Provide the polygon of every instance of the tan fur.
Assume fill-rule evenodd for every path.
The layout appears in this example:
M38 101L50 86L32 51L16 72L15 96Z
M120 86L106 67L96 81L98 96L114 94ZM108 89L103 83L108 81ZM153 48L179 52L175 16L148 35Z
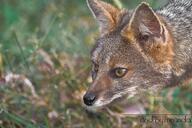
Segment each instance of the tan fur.
M102 35L104 35L109 32L113 30L114 30L114 29L117 24L118 18L120 11L120 10L111 5L106 3L99 0L93 0L91 1L95 3L94 4L95 8L99 8L100 10L98 11L101 11L96 13L102 13L102 15L98 14L94 14L94 10L92 10L92 11L94 15L98 20L100 22L101 19L105 17L108 23L106 24L105 22L102 26L101 28L100 26L101 31L100 29ZM92 8L91 6L90 8ZM100 24L102 24L101 22ZM105 29L102 29L103 28Z
M167 37L167 41L165 42L160 41L162 40L158 41L158 39L153 46L151 46L148 50L147 48L147 52L149 55L150 56L154 59L155 63L162 64L172 64L173 58L174 57L173 44L172 38L169 33L166 37Z
M153 12L155 16L156 16L158 21L163 28L161 29L164 29L166 36L165 34L166 39L164 43L162 40L163 39L156 39L154 43L153 43L144 50L147 52L148 56L152 57L153 61L154 59L155 63L157 63L161 65L166 64L171 64L173 60L174 53L173 48L173 42L172 37L169 30L167 30L167 27L165 27L163 19L157 15ZM132 22L134 22L134 18L136 14L133 14L132 19L131 18L130 22L126 28L128 28L123 30L122 35L127 38L133 42L137 42L137 32L133 29ZM148 4L144 2L144 3L141 4L145 4L149 6ZM138 9L137 7L136 11ZM152 10L151 7L150 9Z

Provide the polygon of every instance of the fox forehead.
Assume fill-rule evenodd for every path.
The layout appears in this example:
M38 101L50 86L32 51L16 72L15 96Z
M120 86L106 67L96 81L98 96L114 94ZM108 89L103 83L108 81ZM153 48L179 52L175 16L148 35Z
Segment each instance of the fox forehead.
M91 53L91 58L93 62L98 63L106 63L108 64L112 57L116 55L114 54L118 54L118 50L121 46L121 41L120 37L114 34L115 35L111 35L111 38L109 35L105 37L99 38L96 42L96 44Z
M132 64L140 63L137 61L143 61L143 59L141 55L133 43L126 39L126 40L119 34L121 33L112 33L104 37L100 38L96 41L96 44L91 53L91 58L93 62L99 65L102 64L106 65L106 64L111 67L126 67L123 65Z

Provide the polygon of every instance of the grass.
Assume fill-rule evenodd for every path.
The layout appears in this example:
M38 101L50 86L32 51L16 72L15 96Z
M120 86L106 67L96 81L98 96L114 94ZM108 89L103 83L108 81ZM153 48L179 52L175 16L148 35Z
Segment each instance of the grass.
M54 127L59 128L109 128L118 126L119 118L112 116L105 111L97 114L92 114L85 111L82 104L81 98L90 83L90 79L89 72L91 68L89 53L94 41L98 34L97 26L88 9L84 0L64 0L60 1L44 0L2 0L0 7L0 80L0 128L50 128ZM146 108L149 113L165 111L160 109L161 104L169 113L186 113L191 111L192 93L192 89L190 85L188 88L174 88L170 97L170 90L165 90L161 93L165 100L153 99L151 96L147 98ZM132 125L134 127L146 127L136 118L128 117L122 120L122 127L127 127ZM115 4L119 7L124 7L133 8L140 2L139 0L133 1L108 0L110 3ZM152 6L157 7L164 4L164 1L157 1L149 0ZM8 74L13 79L6 84L4 77ZM31 85L35 88L37 96L31 93ZM26 86L22 81L31 80L30 86ZM180 123L178 127L184 127L185 124ZM168 96L169 100L166 100Z

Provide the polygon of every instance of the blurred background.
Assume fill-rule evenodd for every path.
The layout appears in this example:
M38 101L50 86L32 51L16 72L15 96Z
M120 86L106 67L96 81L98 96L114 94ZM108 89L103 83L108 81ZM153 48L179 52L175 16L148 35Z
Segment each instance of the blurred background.
M121 121L122 127L142 127L135 118L129 118L121 119L118 117L112 116L106 112L102 112L98 114L88 114L83 107L81 98L91 81L90 74L91 65L89 55L91 49L98 34L98 27L87 6L85 0L0 0L0 128L57 128L116 128ZM186 113L191 112L192 104L192 88L176 88L172 89L166 89L162 91L162 98L155 98L152 96L147 97L145 107L148 113ZM120 8L125 8L134 9L142 0L104 0ZM168 0L147 0L155 9L166 4ZM183 123L171 124L178 127L186 127Z

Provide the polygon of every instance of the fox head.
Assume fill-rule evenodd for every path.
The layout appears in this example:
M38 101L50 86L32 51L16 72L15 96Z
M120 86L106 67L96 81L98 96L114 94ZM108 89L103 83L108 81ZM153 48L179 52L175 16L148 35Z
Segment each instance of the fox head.
M140 94L143 90L147 91L151 91L157 90L170 83L171 78L172 74L172 63L174 54L173 49L173 43L170 31L166 23L163 18L159 15L146 3L141 3L135 10L131 11L124 9L119 9L109 4L99 0L87 0L88 5L95 19L98 21L100 30L100 37L96 40L96 44L92 51L91 55L92 65L93 65L92 72L92 76L93 80L92 84L87 91L83 98L85 104L90 107L101 107L106 105L110 103L114 100L118 98L126 96L130 97L134 97L136 94Z

